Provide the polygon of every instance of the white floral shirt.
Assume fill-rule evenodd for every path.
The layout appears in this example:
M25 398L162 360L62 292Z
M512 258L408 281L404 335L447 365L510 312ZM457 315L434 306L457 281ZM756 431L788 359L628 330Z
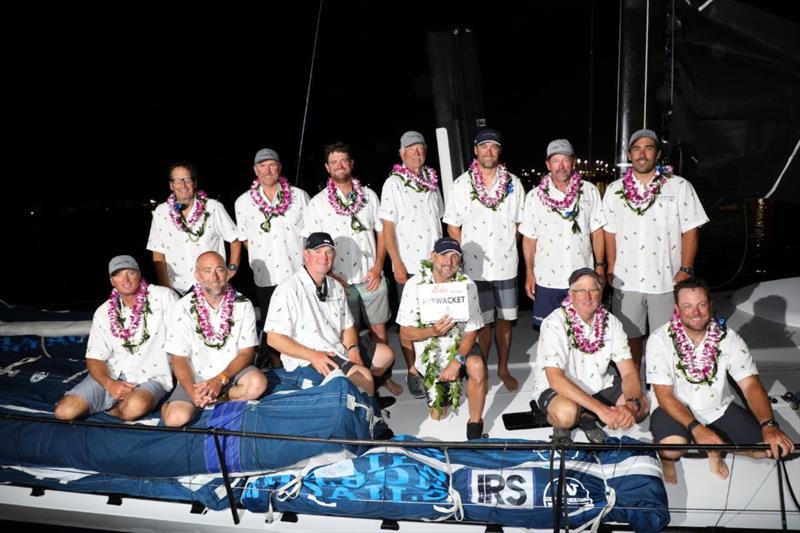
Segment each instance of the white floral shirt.
M286 281L278 285L272 297L263 330L267 333L274 332L287 336L310 349L334 353L343 358L347 358L345 348L341 341L342 332L355 324L349 309L345 292L341 284L330 277L326 277L328 290L325 302L319 300L315 283L303 267ZM308 366L311 362L282 353L281 357L285 370L290 371L303 366Z
M111 331L108 313L110 304L108 299L95 311L87 343L86 358L104 361L108 368L109 376L115 380L121 379L134 384L141 384L151 380L159 381L167 391L172 388L172 378L168 355L163 346L166 336L167 322L178 299L173 290L155 285L149 285L148 290L147 303L150 312L143 317L143 321L131 339L131 343L138 343L145 333L144 320L146 320L146 329L149 339L133 349L133 353L123 346L123 340L114 336ZM122 304L122 316L126 326L131 324L132 310Z
M681 267L681 234L705 224L709 220L692 185L682 177L672 175L665 181L654 204L641 216L633 211L617 193L622 190L622 179L616 180L608 186L603 199L603 206L607 218L606 231L615 234L616 250L616 261L614 269L613 287L621 290L653 294L661 294L673 291L673 279ZM634 180L642 195L646 190L639 180Z
M419 192L405 185L405 179L393 174L385 182L382 189L379 217L394 224L397 243L400 257L409 274L415 273L420 267L420 261L428 259L435 243L442 235L441 218L445 209L440 190Z
M188 357L196 383L216 376L223 371L242 349L259 345L255 322L255 313L252 303L238 292L233 311L233 324L229 335L224 345L219 349L207 346L198 328L196 313L191 311L193 291L180 299L173 312L167 328L167 336L164 348L169 354ZM215 309L208 305L210 323L217 332L220 328L222 305Z
M299 188L291 187L292 200L287 212L280 216L273 216L270 220L270 229L268 233L261 228L266 218L253 200L249 190L238 197L235 203L235 209L239 240L247 242L249 263L253 271L255 284L260 287L271 287L287 279L303 265L303 244L302 227L304 210L309 201L308 193ZM273 206L277 205L278 195L270 202L259 186L258 191L266 203Z
M516 240L517 226L522 220L525 192L519 179L515 175L510 174L512 189L495 210L484 206L479 200L471 198L472 192L471 175L468 170L454 182L443 221L447 224L461 228L461 247L463 251L463 270L472 280L482 280L497 281L517 278L518 256ZM494 194L500 181L496 179L488 189L490 194Z
M626 336L619 320L609 313L604 336L604 346L592 354L588 354L575 347L568 333L568 321L561 306L543 320L541 325L534 370L535 384L533 397L537 400L543 391L551 387L545 373L545 367L562 368L566 377L588 394L593 395L613 385L614 371L609 365L611 361L618 363L631 357ZM595 340L594 332L590 325L579 319L589 342Z
M675 397L690 409L695 417L703 424L709 424L721 417L734 398L734 393L727 380L728 373L736 381L758 373L747 345L738 333L728 328L726 335L720 342L720 353L717 363L717 373L711 385L706 383L694 384L686 380L682 371L677 368L678 356L668 330L669 323L655 330L648 339L646 349L646 359L647 383L655 385L672 385ZM699 356L702 352L703 342L695 348L695 354ZM654 401L651 410L657 407Z
M146 249L164 254L167 266L169 281L172 287L183 293L189 290L195 282L194 274L196 258L206 251L217 251L222 257L226 257L224 242L232 242L238 239L236 226L221 203L209 198L206 205L208 215L204 233L195 243L188 234L176 226L169 214L169 207L166 202L158 205L154 211ZM191 218L199 203L195 201L187 219Z
M377 253L375 232L383 231L379 214L380 203L377 194L367 186L363 186L365 203L356 216L365 229L364 231L355 231L351 226L351 217L337 214L328 201L326 188L311 199L304 213L303 236L307 237L314 232L328 232L334 240L336 247L336 257L333 267L333 272L350 284L358 284L364 282L369 269L375 265ZM336 193L342 201L347 201L337 187Z
M519 227L519 232L523 235L536 240L536 250L534 260L534 272L537 284L544 287L558 289L568 289L568 276L575 270L585 267L594 268L594 257L591 237L591 233L603 227L606 223L600 195L595 185L582 180L578 214L575 220L581 232L577 233L572 232L573 222L565 219L542 202L537 193L538 187L529 191L526 197L523 214L523 220ZM551 184L548 190L549 196L555 200L562 201L566 195Z

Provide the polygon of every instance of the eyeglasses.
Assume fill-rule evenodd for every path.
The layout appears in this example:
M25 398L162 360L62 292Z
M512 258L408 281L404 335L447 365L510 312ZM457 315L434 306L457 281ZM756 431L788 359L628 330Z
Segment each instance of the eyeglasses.
M571 292L579 296L585 296L587 293L593 296L594 296L600 293L602 289L596 288L592 288L594 289L570 289Z
M189 177L180 177L176 178L170 178L170 182L180 184L188 184L193 182L193 178Z

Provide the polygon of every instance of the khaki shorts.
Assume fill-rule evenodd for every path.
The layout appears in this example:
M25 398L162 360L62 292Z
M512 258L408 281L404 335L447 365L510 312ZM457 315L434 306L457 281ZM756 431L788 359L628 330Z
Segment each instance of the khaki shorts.
M388 292L388 287L385 276L382 276L379 288L374 291L367 291L366 287L367 283L353 284L346 288L347 301L357 329L360 330L362 325L365 326L385 324L390 319L390 310Z
M641 337L647 334L649 324L649 331L653 331L669 321L673 313L674 307L674 297L672 292L660 294L652 294L614 289L612 299L612 314L619 319L628 338L634 338Z

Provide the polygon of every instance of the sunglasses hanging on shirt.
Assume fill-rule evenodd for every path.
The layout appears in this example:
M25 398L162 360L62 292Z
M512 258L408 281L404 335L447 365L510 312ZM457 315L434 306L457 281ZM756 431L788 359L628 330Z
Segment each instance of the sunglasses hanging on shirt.
M328 289L327 278L328 277L324 278L322 286L316 286L316 292L317 296L320 302L325 302L327 298L328 294Z

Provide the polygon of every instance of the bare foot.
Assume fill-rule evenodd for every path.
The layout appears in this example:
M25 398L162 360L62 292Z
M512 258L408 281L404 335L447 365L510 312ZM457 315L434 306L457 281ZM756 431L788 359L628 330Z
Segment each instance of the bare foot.
M448 413L448 407L436 408L432 407L428 409L432 419L439 421L446 417Z
M727 465L722 458L721 454L717 453L708 453L708 457L709 467L710 471L717 477L724 480L728 478L729 474L729 469Z
M402 386L391 379L389 379L384 383L384 387L393 395L396 396L400 396L404 390Z
M502 373L498 372L498 375L502 381L504 385L509 392L514 392L519 388L519 384L517 380L509 373Z
M664 482L675 485L677 482L676 461L662 458L661 460Z

